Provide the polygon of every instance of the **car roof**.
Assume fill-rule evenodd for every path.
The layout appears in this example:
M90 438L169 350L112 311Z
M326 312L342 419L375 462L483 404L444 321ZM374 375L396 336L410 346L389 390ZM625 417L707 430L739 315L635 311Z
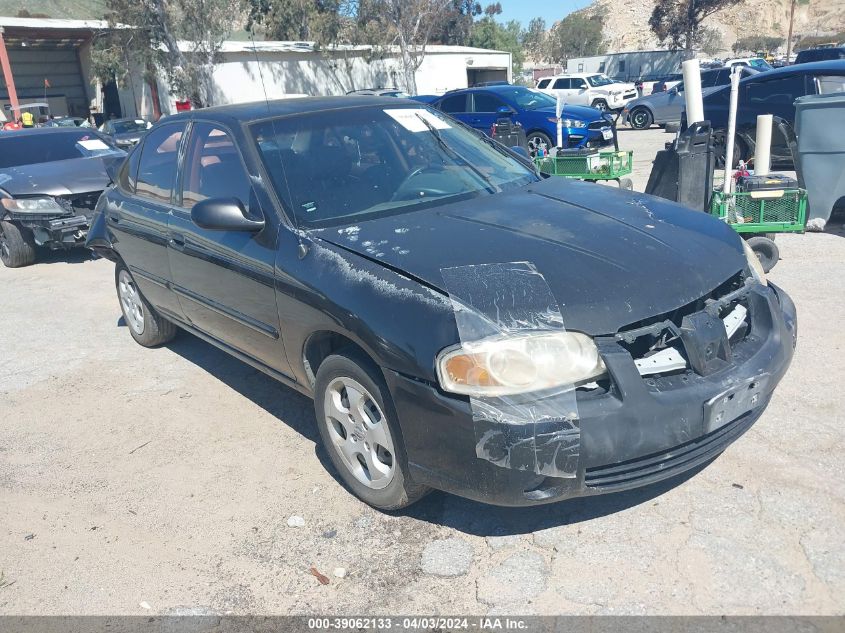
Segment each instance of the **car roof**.
M271 118L336 110L372 107L385 107L396 108L406 106L406 100L398 100L394 98L365 95L348 95L344 96L292 98L224 105L187 111L168 116L161 123L167 123L195 119L208 119L237 124Z
M81 132L91 134L100 134L93 128L81 128L77 126L73 127L44 127L26 128L14 131L0 136L0 138L20 138L28 136L35 136L49 134L77 134Z

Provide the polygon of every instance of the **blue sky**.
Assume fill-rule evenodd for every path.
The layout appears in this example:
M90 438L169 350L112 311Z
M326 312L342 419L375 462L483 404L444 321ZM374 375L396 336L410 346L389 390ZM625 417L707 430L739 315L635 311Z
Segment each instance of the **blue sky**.
M590 4L590 0L498 0L502 6L503 12L499 19L505 21L514 19L522 22L525 27L533 17L541 17L546 20L547 26L551 26L553 23L572 11ZM481 0L482 7L489 4L489 0Z

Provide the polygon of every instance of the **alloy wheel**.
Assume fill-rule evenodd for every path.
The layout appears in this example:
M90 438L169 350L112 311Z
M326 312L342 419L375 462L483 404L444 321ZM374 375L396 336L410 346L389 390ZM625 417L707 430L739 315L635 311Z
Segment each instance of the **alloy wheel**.
M331 382L325 392L323 409L329 436L334 448L349 471L359 482L372 489L383 489L393 480L396 468L394 443L384 415L376 400L363 385L348 377L338 377Z
M139 293L133 279L126 270L121 270L119 276L118 287L120 300L124 316L130 328L139 336L143 334L145 325L144 320L144 307Z

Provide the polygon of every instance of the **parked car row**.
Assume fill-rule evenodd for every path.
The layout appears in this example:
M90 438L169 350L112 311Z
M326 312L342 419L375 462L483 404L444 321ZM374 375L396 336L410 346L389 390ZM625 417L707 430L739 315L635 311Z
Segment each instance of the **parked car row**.
M522 125L526 133L530 152L534 154L543 147L551 148L557 145L557 100L547 94L533 89L505 84L451 91L440 97L420 97L416 98L476 129L488 133L498 118L507 117ZM613 144L612 118L595 108L567 104L562 112L564 142L566 147L575 148L601 147Z

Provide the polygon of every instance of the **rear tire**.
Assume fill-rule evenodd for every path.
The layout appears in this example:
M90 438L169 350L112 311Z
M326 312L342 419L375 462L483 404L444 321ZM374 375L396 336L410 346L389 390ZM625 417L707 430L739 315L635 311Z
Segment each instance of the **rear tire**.
M773 240L763 236L755 236L747 239L747 244L752 249L759 259L764 271L767 273L776 265L779 260L779 249Z
M0 259L7 268L18 268L33 264L36 260L36 247L33 235L31 231L15 222L5 220L0 222Z
M317 425L325 448L342 482L358 497L366 503L381 510L397 510L411 505L429 492L429 488L410 482L407 461L391 396L378 369L367 357L351 348L329 356L319 366L316 377L314 402Z
M650 128L653 122L653 117L650 111L645 107L641 106L635 108L631 112L628 117L629 124L633 129L642 130Z
M727 133L723 130L716 130L713 135L713 139L716 167L722 169L725 167L726 143L726 139ZM739 161L746 159L746 147L739 135L735 135L734 143L732 168L737 168Z
M139 344L145 347L157 347L172 340L177 335L177 326L160 316L152 307L141 294L132 274L123 263L118 263L115 269L115 281L119 302L124 319L132 337Z

